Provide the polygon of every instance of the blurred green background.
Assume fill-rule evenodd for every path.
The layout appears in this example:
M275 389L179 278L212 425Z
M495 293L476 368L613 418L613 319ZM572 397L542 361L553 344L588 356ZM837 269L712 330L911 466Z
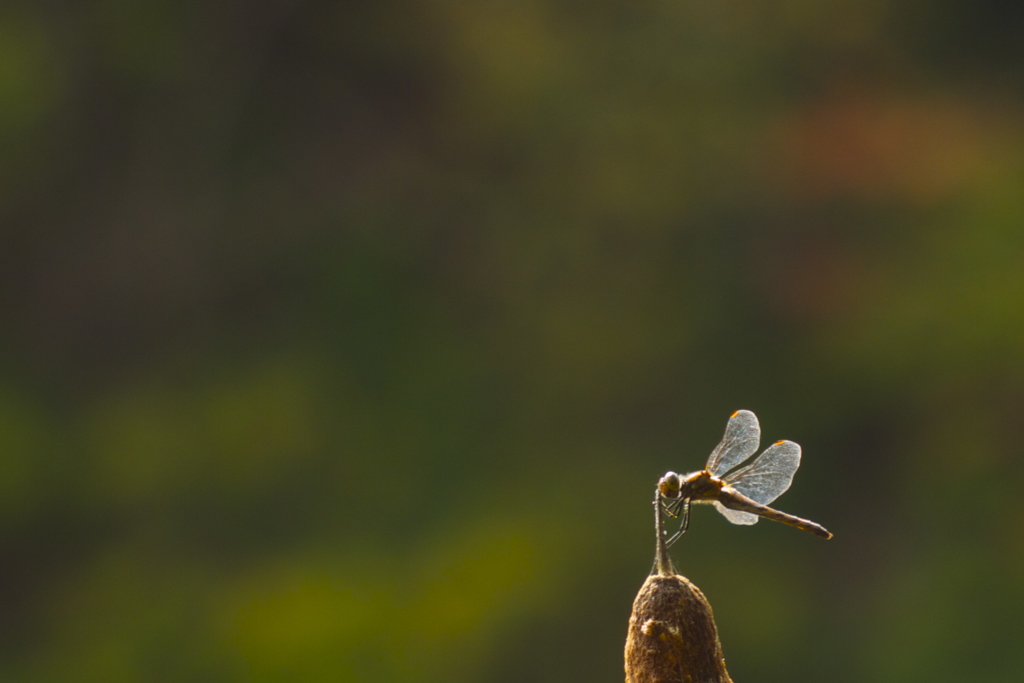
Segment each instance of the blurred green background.
M3 682L317 681L486 683L620 681L629 607L653 560L651 496L659 475L701 466L736 408L759 414L766 443L785 437L803 444L804 464L778 508L822 523L837 535L829 542L771 522L741 528L700 507L673 557L714 604L729 669L737 682L1018 681L1024 661L1024 462L1024 11L992 1L567 1L188 2L111 0L88 3L13 1L0 10L0 672Z

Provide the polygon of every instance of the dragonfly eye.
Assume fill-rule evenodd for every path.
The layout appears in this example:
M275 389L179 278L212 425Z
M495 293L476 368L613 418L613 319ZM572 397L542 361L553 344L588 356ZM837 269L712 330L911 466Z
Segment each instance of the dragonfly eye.
M674 472L670 471L665 474L658 482L658 489L661 495L668 498L674 498L678 497L680 489L680 476Z

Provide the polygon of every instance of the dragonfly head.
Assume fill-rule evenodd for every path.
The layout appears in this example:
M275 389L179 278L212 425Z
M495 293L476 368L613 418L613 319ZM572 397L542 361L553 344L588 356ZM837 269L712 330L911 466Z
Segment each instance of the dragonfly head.
M680 490L680 475L669 470L658 482L658 490L663 497L670 498L678 498Z

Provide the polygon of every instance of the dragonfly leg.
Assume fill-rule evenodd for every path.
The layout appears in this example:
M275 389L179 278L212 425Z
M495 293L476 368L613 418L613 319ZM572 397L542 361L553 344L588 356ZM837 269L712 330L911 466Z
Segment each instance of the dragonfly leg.
M671 517L675 518L679 516L679 512L683 505L684 499L681 497L673 499L662 497L660 501L662 506L662 510Z
M686 531L688 527L690 504L689 498L681 498L678 504L674 506L678 515L673 515L681 518L680 528L670 537L666 540L665 547L671 547Z

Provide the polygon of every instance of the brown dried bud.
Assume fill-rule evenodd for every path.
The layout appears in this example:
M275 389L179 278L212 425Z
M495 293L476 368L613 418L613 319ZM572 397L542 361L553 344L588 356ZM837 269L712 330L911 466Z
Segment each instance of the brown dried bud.
M626 683L733 683L727 672L710 604L700 590L682 575L654 575L648 577L635 599L630 620L625 652Z

